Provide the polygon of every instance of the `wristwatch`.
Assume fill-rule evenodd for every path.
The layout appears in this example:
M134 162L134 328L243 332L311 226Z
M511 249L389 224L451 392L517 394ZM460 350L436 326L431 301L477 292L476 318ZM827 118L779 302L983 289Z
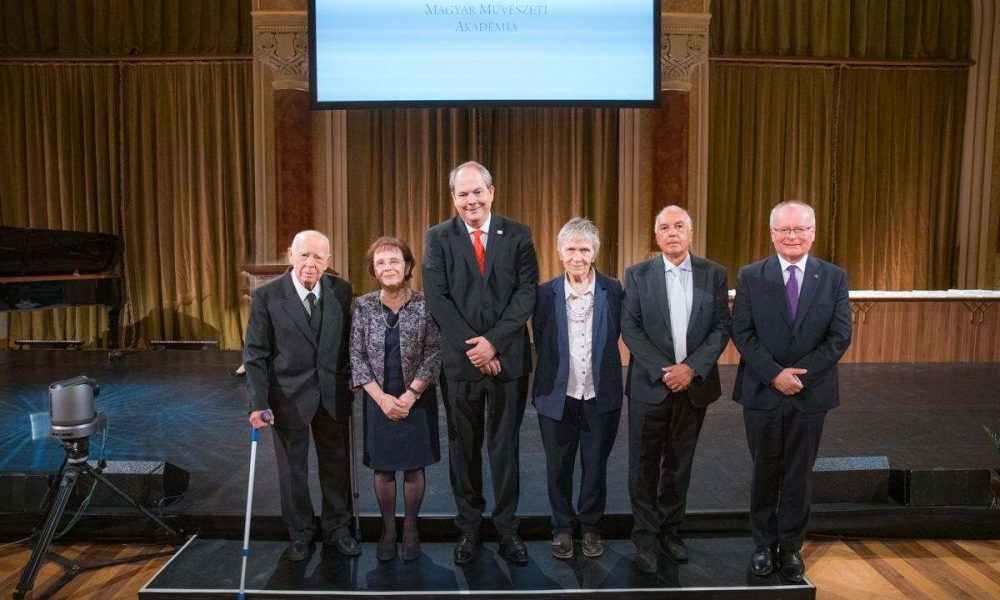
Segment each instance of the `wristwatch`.
M410 385L411 386L407 386L408 391L409 391L413 394L415 398L419 400L422 394L422 392L417 391L417 390Z

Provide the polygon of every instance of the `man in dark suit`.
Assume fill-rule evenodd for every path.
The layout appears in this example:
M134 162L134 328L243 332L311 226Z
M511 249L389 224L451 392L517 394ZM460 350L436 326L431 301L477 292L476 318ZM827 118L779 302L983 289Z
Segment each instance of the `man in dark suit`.
M519 494L519 429L525 407L531 358L526 324L534 309L537 280L537 260L528 228L490 211L495 191L489 171L479 163L466 162L451 171L448 181L457 216L433 227L426 233L423 263L423 281L427 306L442 331L442 370L441 387L448 420L450 476L458 510L456 523L462 534L453 554L457 565L469 564L480 550L480 524L485 504L482 488L482 447L485 436L495 497L493 523L500 537L500 554L519 565L527 562L527 548L518 534L517 506Z
M622 318L622 336L631 353L625 394L629 397L629 487L634 521L632 535L636 548L635 566L648 574L658 570L657 545L673 562L688 562L688 553L678 530L684 517L693 456L708 405L722 396L717 361L730 337L730 325L726 270L720 265L689 254L693 231L690 215L681 207L667 206L656 217L654 231L662 254L626 270Z
M307 558L315 531L313 507L308 487L308 457L310 428L316 449L322 498L321 529L323 542L346 556L360 555L360 544L349 534L350 504L348 423L350 406L348 346L352 292L349 282L324 272L330 259L330 241L316 230L297 233L287 254L292 267L279 278L260 287L252 297L244 354L250 398L250 424L256 428L274 425L274 443L278 469L282 515L292 540L284 556L293 562ZM273 420L266 422L267 410L273 412Z
M548 496L552 510L552 551L555 558L570 559L574 554L572 531L579 524L582 534L582 553L589 558L600 557L604 551L600 535L600 525L606 506L606 482L607 462L618 432L623 394L621 359L618 345L623 291L619 282L598 272L593 266L600 246L599 230L590 220L577 217L566 223L557 235L557 249L565 272L538 287L536 307L532 322L535 347L538 358L533 385L533 397L546 458ZM581 467L580 491L576 511L572 502L574 471L578 447Z
M847 275L841 268L808 255L815 237L815 213L810 206L797 200L779 203L770 214L771 239L777 255L741 268L738 276L733 314L733 340L741 356L732 398L742 405L752 464L751 530L757 548L749 561L752 573L762 576L770 574L778 563L781 573L791 581L802 582L805 569L799 550L803 542L810 511L811 476L826 412L839 404L837 363L849 346L852 330Z

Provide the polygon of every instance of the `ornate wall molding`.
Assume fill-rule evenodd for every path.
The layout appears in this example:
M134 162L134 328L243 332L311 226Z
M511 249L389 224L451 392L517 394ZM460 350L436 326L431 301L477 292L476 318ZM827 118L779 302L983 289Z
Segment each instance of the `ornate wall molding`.
M254 49L255 58L280 76L300 80L308 80L309 66L308 38L305 26L275 25L264 25L257 28L255 32Z
M690 91L692 87L692 75L698 66L707 61L709 42L709 23L712 15L706 13L661 13L661 49L660 53L661 87L664 90Z

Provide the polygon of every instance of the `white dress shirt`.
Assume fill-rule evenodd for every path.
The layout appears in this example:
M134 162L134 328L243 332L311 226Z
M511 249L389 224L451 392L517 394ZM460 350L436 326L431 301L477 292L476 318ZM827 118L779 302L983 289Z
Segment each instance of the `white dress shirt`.
M318 281L311 290L306 289L302 283L297 278L293 271L292 276L293 285L306 311L306 314L311 315L309 303L306 298L309 293L313 293L316 298L316 305L319 306L321 287Z
M568 377L567 395L577 399L590 400L596 396L593 380L592 365L593 337L593 316L595 296L596 275L592 269L590 276L590 281L585 293L579 294L573 289L567 276L564 281L565 297L567 313L567 329L570 354L570 365ZM582 323L569 318L571 307L578 312L583 312L590 305L589 313Z
M804 269L807 263L808 253L795 263L792 263L784 259L781 255L777 255L782 272L783 282L786 286L790 277L790 273L787 270L789 266L793 265L797 267L796 275L799 295L801 295L801 291L804 280Z
M490 214L482 225L478 228L472 227L463 221L471 240L474 242L473 232L478 229L482 231L480 238L485 249L488 243L489 231L492 215Z
M680 265L675 265L664 256L663 257L668 294L669 297L670 276L670 270L678 270L679 279L684 287L686 298L688 320L690 318L691 310L693 303L693 294L691 256L689 252L688 254Z

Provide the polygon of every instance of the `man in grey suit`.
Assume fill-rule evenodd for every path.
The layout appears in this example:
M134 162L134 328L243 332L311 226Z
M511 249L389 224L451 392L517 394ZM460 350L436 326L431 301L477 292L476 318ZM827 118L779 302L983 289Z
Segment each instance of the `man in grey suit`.
M807 203L788 201L778 204L770 214L771 239L777 254L739 269L733 313L733 341L741 356L732 398L742 405L752 465L751 532L757 547L750 560L751 571L760 576L770 575L777 564L785 578L800 583L806 570L800 553L810 512L811 475L827 411L839 404L838 362L850 344L852 328L847 275L843 269L809 255L816 233L815 213Z
M495 191L489 171L480 163L466 162L451 171L448 182L457 215L431 228L426 234L423 261L423 281L427 306L442 332L442 368L441 389L447 416L449 436L449 472L458 510L456 524L462 533L453 553L456 564L465 565L473 561L480 551L480 525L485 504L482 487L482 446L485 438L494 490L495 506L492 519L499 536L500 555L517 564L527 563L527 548L518 534L517 506L519 495L519 430L526 402L531 358L526 324L534 309L538 276L536 256L528 227L490 211Z
M291 268L280 277L264 285L253 294L244 355L250 398L250 424L257 429L273 425L282 515L292 540L284 556L293 562L307 559L315 530L313 508L308 485L308 457L310 428L315 443L322 496L321 530L323 542L345 555L354 556L362 552L359 543L349 534L350 506L348 422L350 408L348 346L352 289L348 282L325 272L330 256L330 241L318 231L304 231L297 234L287 252ZM274 418L266 421L269 409Z
M631 354L625 393L629 399L629 487L634 522L632 536L637 551L634 563L642 571L652 573L658 570L658 547L674 562L687 562L688 554L678 529L684 517L694 451L708 405L722 394L716 362L731 336L726 270L720 265L689 253L693 232L691 218L683 208L668 205L656 217L654 231L662 254L626 270L621 327L623 338Z

